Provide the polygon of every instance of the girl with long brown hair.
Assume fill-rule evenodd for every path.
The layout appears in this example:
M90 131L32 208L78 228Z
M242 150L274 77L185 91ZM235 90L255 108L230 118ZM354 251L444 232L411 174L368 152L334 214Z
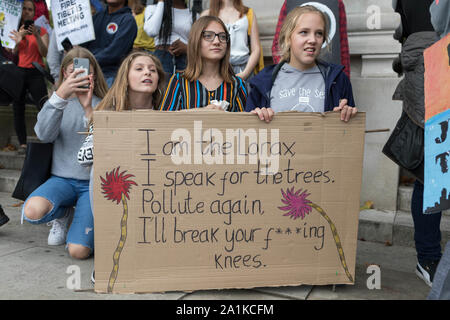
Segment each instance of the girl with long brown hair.
M133 52L126 57L122 63L112 86L102 101L101 101L96 110L124 111L138 109L156 109L161 100L165 74L160 61L156 57L145 51L140 50ZM91 206L93 206L92 201L92 193L93 173L92 166L94 157L93 142L93 121L91 120L89 134L86 138L78 153L78 161L82 166L91 168L89 190ZM92 271L91 281L95 283L95 273Z
M170 78L168 86L163 98L160 109L168 111L205 107L214 109L219 108L214 102L214 100L218 102L225 101L226 111L243 111L245 106L247 96L247 92L242 79L234 75L229 62L230 53L229 36L225 25L219 18L211 16L204 16L197 20L192 27L189 37L187 54L188 60L186 70L182 73L176 73Z

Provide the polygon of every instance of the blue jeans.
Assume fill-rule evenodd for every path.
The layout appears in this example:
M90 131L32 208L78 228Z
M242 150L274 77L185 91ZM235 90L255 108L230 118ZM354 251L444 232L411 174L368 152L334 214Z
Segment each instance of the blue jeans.
M156 51L155 49L154 55L161 61L163 68L166 73L171 74L175 73L176 69L180 71L185 69L187 64L187 59L186 55L184 55L174 56L167 51L157 49Z
M423 214L423 193L424 187L422 183L416 180L414 187L411 204L411 210L414 223L415 234L414 237L418 261L420 263L426 260L431 260L435 261L440 259L442 255L440 242L441 242L440 222L442 213L441 212L432 214Z
M58 177L59 176L51 176L48 180L34 191L27 199L22 209L22 214L25 207L26 203L30 198L35 196L42 197L48 200L53 206L52 210L39 220L32 220L24 216L24 219L33 224L39 224L46 223L64 216L66 208L75 206L74 216L67 235L66 243L77 244L90 248L93 252L94 246L94 223L89 196L89 180L82 180Z

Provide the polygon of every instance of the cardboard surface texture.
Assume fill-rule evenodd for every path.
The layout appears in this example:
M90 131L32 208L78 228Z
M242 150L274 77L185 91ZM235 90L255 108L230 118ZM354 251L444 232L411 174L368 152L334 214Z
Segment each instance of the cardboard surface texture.
M348 123L341 122L338 113L278 113L270 124L260 121L255 115L247 113L226 113L206 110L193 112L132 111L126 112L95 112L94 147L95 151L94 174L95 256L96 292L135 293L299 285L354 284L360 192L363 157L365 114L360 113Z

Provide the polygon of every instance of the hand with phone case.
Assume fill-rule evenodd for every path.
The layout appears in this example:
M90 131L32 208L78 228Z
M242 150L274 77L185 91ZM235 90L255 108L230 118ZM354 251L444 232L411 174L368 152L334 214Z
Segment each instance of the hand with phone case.
M73 61L73 65L74 71L77 70L83 70L83 73L78 74L77 78L78 77L84 77L89 75L90 68L89 63L89 59L85 58L74 58ZM89 85L85 85L87 86L81 86L81 88L89 88Z
M85 111L86 118L89 118L92 113L92 108L93 82L93 76L89 74L90 68L89 59L85 58L74 58L73 63L74 71L83 70L83 73L78 74L76 77L79 78L83 78L88 75L89 79L89 84L80 86L81 88L90 90L86 92L82 91L75 92L79 100Z
M91 83L89 75L84 76L82 77L78 77L85 71L81 69L71 71L68 67L66 70L63 70L64 79L63 81L57 90L56 93L59 97L66 100L78 93L86 93L91 89L82 87L86 87Z

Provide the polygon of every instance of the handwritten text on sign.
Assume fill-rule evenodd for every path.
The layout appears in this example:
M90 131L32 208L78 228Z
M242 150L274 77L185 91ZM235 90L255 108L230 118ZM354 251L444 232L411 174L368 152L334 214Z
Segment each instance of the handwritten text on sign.
M328 125L321 129L325 119L315 115L293 122L283 116L279 117L281 124L269 126L244 115L220 115L234 118L228 122L210 113L185 114L149 112L117 123L119 117L111 112L95 122L95 140L96 159L94 171L96 175L95 190L96 241L100 238L100 250L96 250L96 258L104 262L105 279L99 279L98 287L103 289L108 281L108 290L126 292L119 283L129 283L132 276L136 279L134 290L142 291L234 287L242 287L241 277L258 280L248 280L255 285L280 285L288 283L353 283L360 182L361 177L363 122L343 128L339 118L330 117ZM122 178L128 181L122 197L112 195L117 189L112 180ZM122 213L129 215L127 226L119 216L120 211L103 198L108 198L124 204ZM128 264L127 257L132 260L138 274L121 265ZM301 123L301 130L288 127L293 123ZM111 257L120 256L111 267ZM111 244L120 239L115 251ZM285 268L293 275L285 278ZM240 276L230 280L230 272ZM122 230L120 236L110 230ZM207 282L199 282L199 278L209 278ZM313 267L320 261L321 268ZM116 219L111 212L118 212ZM133 123L129 128L125 123Z

